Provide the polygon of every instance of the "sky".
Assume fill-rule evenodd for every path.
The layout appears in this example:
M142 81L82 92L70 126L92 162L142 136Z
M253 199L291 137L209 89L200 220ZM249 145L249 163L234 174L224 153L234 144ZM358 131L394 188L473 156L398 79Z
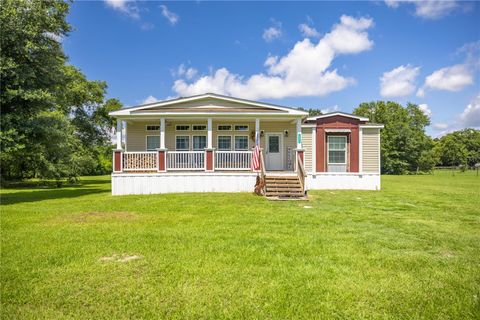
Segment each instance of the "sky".
M80 68L89 80L105 80L108 85L108 98L117 98L127 107L161 100L210 92L287 106L319 109L325 112L339 111L350 112L361 103L379 100L395 101L405 106L408 102L418 104L432 121L426 132L435 137L465 127L480 127L480 2L469 2L429 0L420 2L389 0L385 1L317 2L177 2L107 0L73 2L68 20L74 30L61 41L70 63Z

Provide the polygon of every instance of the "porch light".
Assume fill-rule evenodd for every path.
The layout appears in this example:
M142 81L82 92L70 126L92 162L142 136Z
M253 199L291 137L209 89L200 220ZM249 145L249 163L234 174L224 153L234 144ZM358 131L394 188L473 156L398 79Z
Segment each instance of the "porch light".
M284 130L284 136L287 137L289 136L289 131L288 130Z

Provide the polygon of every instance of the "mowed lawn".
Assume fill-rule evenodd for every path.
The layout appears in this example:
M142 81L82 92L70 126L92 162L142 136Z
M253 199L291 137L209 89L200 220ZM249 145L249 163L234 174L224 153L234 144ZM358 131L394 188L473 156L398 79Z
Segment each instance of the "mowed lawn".
M2 189L1 196L1 319L8 319L101 319L144 318L209 319L480 319L480 178L473 174L443 173L429 176L382 176L382 191L318 191L310 193L310 201L272 201L250 194L183 194L111 197L109 176L83 178L81 185L61 188L26 188Z

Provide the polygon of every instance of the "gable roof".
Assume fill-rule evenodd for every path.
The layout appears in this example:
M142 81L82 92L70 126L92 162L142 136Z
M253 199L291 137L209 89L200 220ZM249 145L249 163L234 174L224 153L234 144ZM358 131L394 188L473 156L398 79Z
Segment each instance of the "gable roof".
M347 113L341 112L330 112L332 113L328 113L316 116L310 117L307 118L306 121L316 121L317 119L326 118L334 116L342 116L344 117L356 119L360 121L369 121L369 118L359 116Z
M193 114L197 115L208 114L266 114L308 116L306 112L291 108L273 104L249 100L227 96L211 93L160 101L122 109L117 111L110 112L109 115L121 117L124 116L166 114L167 115ZM238 104L238 108L227 107L210 103L203 105L201 104L202 100L217 101L220 103L231 103ZM199 105L189 108L181 105L187 103L199 103Z

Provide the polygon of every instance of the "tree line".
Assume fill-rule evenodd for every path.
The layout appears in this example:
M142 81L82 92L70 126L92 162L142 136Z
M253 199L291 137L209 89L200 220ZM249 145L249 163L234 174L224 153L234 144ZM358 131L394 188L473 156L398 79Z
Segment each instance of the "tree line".
M78 68L68 63L68 58L63 51L61 41L72 29L66 20L69 10L69 2L50 0L35 1L3 0L0 9L0 103L1 107L0 128L0 172L2 180L37 178L46 179L75 179L81 175L93 175L111 173L111 131L115 122L107 113L121 108L122 104L116 99L106 99L107 84L103 81L88 80ZM438 139L433 139L424 132L431 121L415 104L409 104L405 107L395 102L378 101L360 104L352 113L369 118L373 122L381 123L386 126L381 132L382 173L395 174L431 171L436 165L449 166L472 166L480 162L480 130L466 129L450 133ZM318 109L307 109L311 116L321 114Z

